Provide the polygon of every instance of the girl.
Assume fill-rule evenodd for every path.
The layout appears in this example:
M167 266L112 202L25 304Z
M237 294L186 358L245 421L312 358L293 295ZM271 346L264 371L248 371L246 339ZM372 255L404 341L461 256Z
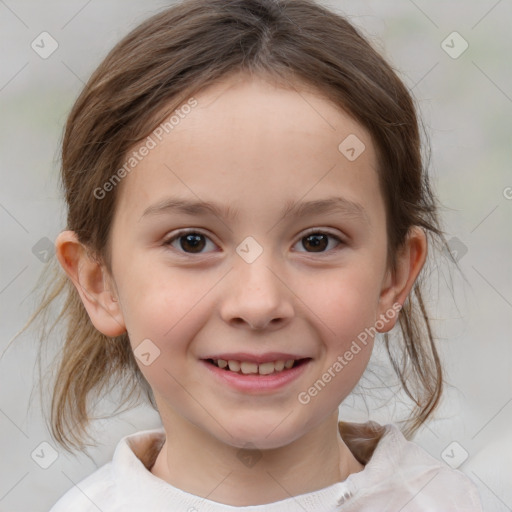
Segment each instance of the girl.
M428 179L422 168L418 123L412 98L390 67L346 19L309 0L185 0L142 23L113 49L90 79L69 115L62 147L62 176L68 210L67 227L56 239L56 253L64 271L42 306L43 311L62 291L68 294L59 318L67 318L67 333L53 393L51 426L54 437L65 449L84 448L90 414L90 400L116 385L125 391L124 401L143 389L161 416L163 428L132 434L119 442L112 460L63 496L51 511L336 511L480 511L476 487L460 472L451 470L407 439L433 414L442 394L442 371L422 294L421 279L429 241L444 241ZM338 423L338 407L356 385L369 362L377 332L382 336L395 370L416 407L403 433L394 425Z

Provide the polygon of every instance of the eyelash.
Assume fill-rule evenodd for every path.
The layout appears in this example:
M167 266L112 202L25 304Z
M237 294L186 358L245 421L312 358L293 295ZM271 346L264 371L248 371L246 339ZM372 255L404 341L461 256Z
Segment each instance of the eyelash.
M311 229L303 234L294 245L310 235L317 234L325 235L337 241L338 245L333 249L319 252L297 251L298 252L304 252L308 254L326 254L333 251L339 250L339 245L345 245L345 242L340 237L329 232L316 229ZM211 241L210 237L208 235L197 229L189 229L185 230L180 230L171 237L164 241L164 246L171 246L173 242L189 234L197 234L203 236ZM205 253L188 253L184 251L175 249L178 253L185 255L200 255Z

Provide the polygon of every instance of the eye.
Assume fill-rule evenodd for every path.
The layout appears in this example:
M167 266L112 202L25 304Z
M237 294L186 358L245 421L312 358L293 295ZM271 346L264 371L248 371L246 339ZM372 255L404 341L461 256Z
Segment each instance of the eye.
M302 243L302 247L306 248L306 252L320 253L325 252L329 252L325 250L329 245L329 239L337 241L336 248L344 243L340 238L330 233L316 230L318 231L311 231L301 238L298 243Z
M173 247L179 252L183 252L187 254L200 254L204 252L204 248L210 243L215 246L208 236L197 230L183 230L178 232L164 242L164 245ZM328 250L333 250L344 243L339 237L327 232L317 230L311 231L301 238L297 244L302 242L302 247L307 250L304 252L321 253L328 252ZM337 242L334 248L328 249L331 240Z
M170 238L165 241L164 245L169 245L188 254L200 254L207 244L207 240L211 242L214 245L206 235L196 230L189 230L185 231L180 231ZM178 242L179 248L175 247Z

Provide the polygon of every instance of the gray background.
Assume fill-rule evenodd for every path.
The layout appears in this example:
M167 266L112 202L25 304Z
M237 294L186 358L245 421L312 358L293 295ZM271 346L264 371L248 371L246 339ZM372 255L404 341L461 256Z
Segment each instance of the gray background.
M433 150L431 171L443 209L444 224L467 281L454 273L453 266L437 257L429 307L433 307L449 382L443 404L435 419L421 429L415 440L434 456L453 464L469 455L459 468L477 483L487 511L512 511L512 430L512 400L510 331L512 311L511 233L512 209L511 141L512 98L511 39L512 5L511 0L459 1L443 2L439 0L353 1L330 0L321 2L345 14L362 30L392 63L416 97L429 133ZM0 307L1 317L0 360L0 511L46 511L70 487L111 459L116 442L125 434L160 425L157 413L143 406L95 425L99 446L75 457L58 448L48 433L33 384L36 374L37 333L28 332L12 340L34 309L32 291L43 268L49 245L66 223L58 183L58 147L66 115L87 78L114 43L154 11L171 3L160 1L70 1L0 0L0 108L0 215L2 242L0 257ZM367 399L370 415L356 392L342 407L343 418L363 420L369 417L385 423L407 411L408 406L391 387L389 402ZM59 45L53 54L44 60L30 46L43 30L49 32ZM441 43L456 30L470 46L456 59L447 54ZM46 470L40 467L48 456L53 453L58 457ZM461 49L462 41L447 39L454 52ZM365 381L368 390L372 385L372 374Z

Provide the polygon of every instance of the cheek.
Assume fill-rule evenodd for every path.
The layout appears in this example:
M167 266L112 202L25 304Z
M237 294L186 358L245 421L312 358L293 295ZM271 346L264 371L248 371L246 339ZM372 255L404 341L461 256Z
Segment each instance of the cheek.
M194 311L200 305L201 299L214 284L214 280L207 277L202 278L194 277L187 272L174 272L167 267L160 265L147 265L134 263L126 266L122 275L126 277L119 288L125 322L133 345L137 345L142 338L150 338L161 339L165 337L175 339L182 339L176 334L186 326L194 325L190 319L194 317Z
M165 396L166 402L170 400L179 411L191 400L184 388L193 385L197 377L186 370L193 357L190 341L194 339L204 323L208 301L200 299L215 283L209 279L191 279L187 276L174 276L163 279L161 274L146 274L142 280L132 279L129 286L124 287L129 296L124 307L125 320L130 341L139 368L157 396Z
M123 300L123 313L131 345L138 364L147 381L158 392L164 390L176 399L184 392L179 383L195 381L195 375L184 375L184 368L195 358L193 341L216 305L211 303L211 295L218 280L217 276L193 276L187 272L173 272L167 267L153 265L151 271L144 272L131 270L126 273L130 278L123 281L120 294Z
M322 373L319 377L323 382L333 382L333 386L329 384L330 393L342 399L352 390L364 372L371 356L378 317L378 301L380 289L376 275L363 267L356 271L353 266L350 272L337 271L331 278L323 281L324 285L314 296L316 300L315 311L318 316L324 342Z
M314 294L316 304L315 308L319 316L325 323L331 333L331 337L335 336L342 344L365 328L374 324L377 316L380 292L380 281L378 273L375 268L367 268L363 265L355 265L347 268L334 271L331 276L326 276L323 280L323 285Z

